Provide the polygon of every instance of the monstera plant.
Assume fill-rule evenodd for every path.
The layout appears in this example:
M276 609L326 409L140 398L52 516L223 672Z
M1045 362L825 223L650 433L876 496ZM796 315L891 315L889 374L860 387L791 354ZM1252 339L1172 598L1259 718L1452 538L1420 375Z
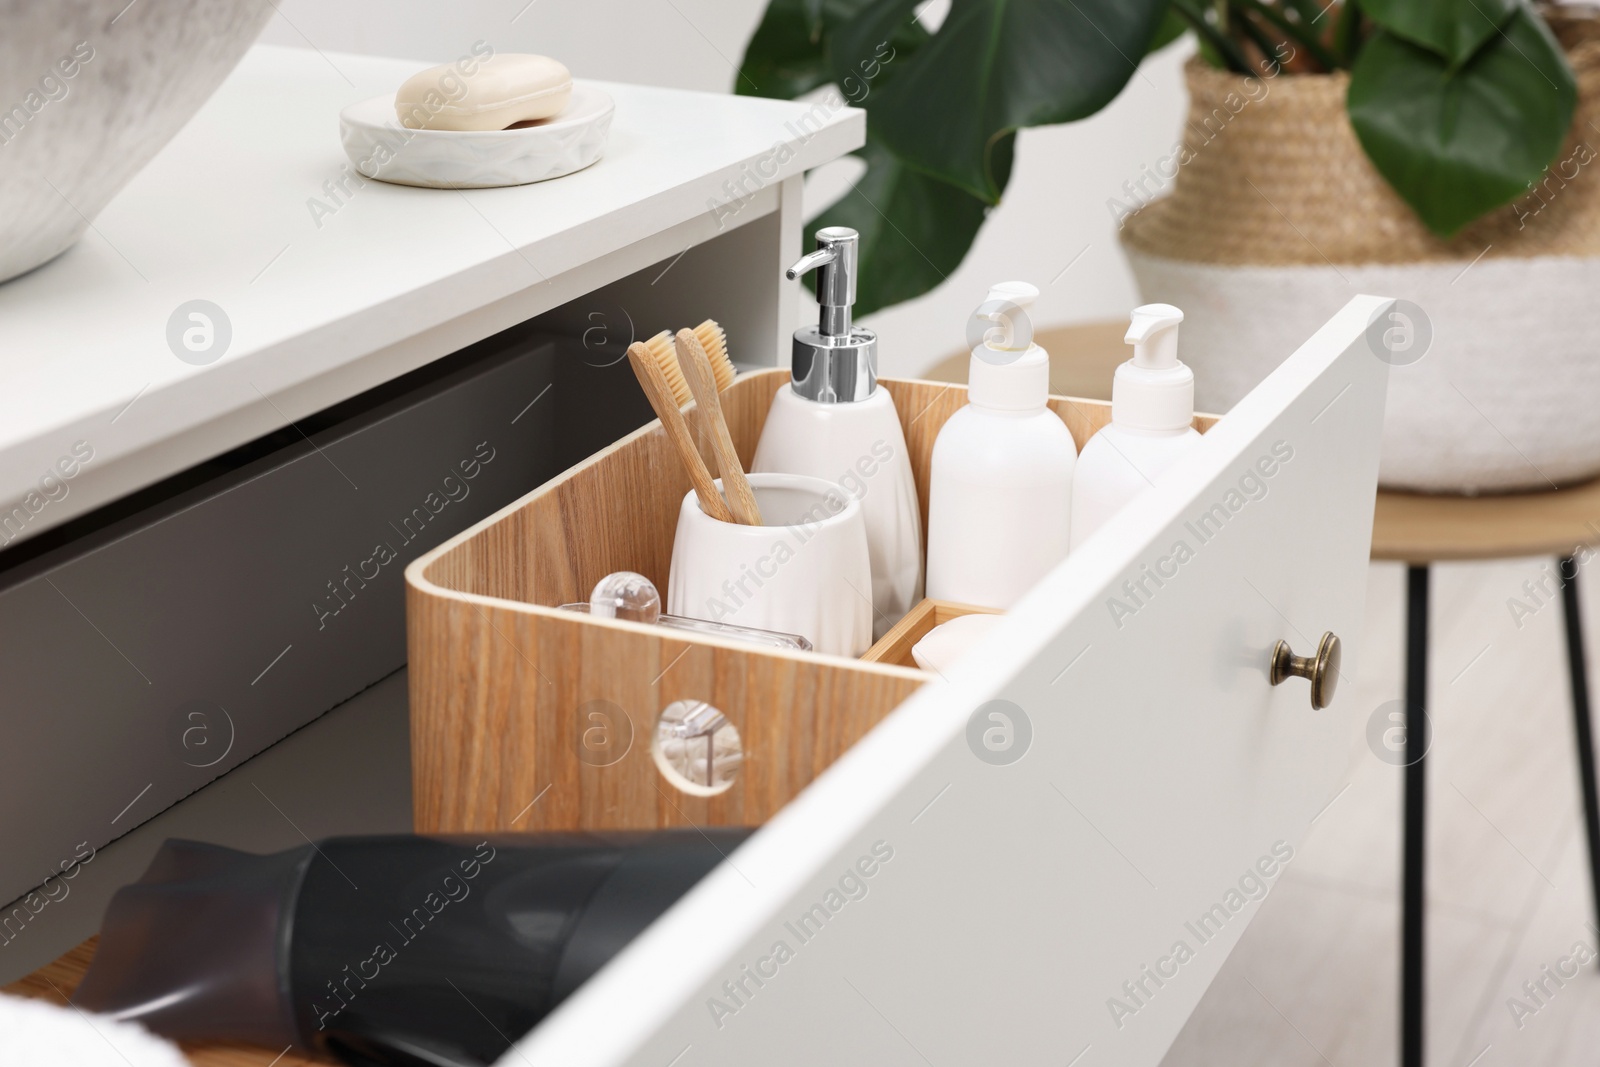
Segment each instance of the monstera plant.
M1430 230L1443 237L1522 194L1557 155L1571 124L1576 92L1572 71L1540 15L1520 0L1054 0L955 0L934 33L917 18L918 0L771 0L735 76L737 92L792 99L829 84L854 86L848 98L868 112L867 144L857 153L867 167L851 191L826 212L819 225L847 225L861 231L863 259L858 309L865 312L909 299L933 288L964 259L989 209L1000 202L1013 168L1017 129L1087 118L1117 96L1145 54L1192 30L1206 59L1217 67L1255 76L1349 70L1348 118L1371 162Z

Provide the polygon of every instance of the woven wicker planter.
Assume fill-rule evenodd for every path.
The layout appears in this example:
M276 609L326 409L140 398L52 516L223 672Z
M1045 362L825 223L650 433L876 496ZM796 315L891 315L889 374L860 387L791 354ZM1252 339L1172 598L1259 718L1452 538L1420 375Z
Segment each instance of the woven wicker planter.
M1600 331L1592 314L1600 287L1600 21L1568 14L1550 19L1579 77L1579 97L1573 135L1541 185L1515 204L1491 213L1448 242L1434 238L1369 164L1344 111L1347 75L1286 75L1255 82L1191 61L1186 74L1192 100L1172 192L1126 218L1121 237L1144 299L1173 303L1186 311L1182 348L1197 373L1197 403L1203 410L1226 411L1354 294L1375 293L1414 301L1431 321L1433 340L1424 358L1392 369L1380 479L1388 487L1434 492L1504 491L1578 482L1600 474Z

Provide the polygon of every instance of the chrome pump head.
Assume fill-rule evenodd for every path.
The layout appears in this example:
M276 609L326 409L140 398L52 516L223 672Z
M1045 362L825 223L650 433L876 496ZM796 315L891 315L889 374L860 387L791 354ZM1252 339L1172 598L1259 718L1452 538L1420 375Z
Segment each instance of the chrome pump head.
M812 269L818 269L816 291L820 312L819 324L797 330L793 336L791 388L801 397L821 403L848 403L868 399L876 389L877 337L874 331L852 325L852 306L855 301L859 253L859 233L847 227L828 227L815 232L816 249L786 270L787 279L794 280Z

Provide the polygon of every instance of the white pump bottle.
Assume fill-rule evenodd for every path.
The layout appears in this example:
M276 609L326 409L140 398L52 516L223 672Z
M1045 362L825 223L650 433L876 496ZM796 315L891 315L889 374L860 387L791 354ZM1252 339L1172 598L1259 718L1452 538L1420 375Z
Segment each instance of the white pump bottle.
M968 404L953 414L941 429L932 452L928 532L927 591L930 598L1007 609L1066 556L1069 548L1071 491L1077 448L1064 422L1048 407L1049 355L1034 343L1025 310L1038 295L1036 286L1014 281L993 288L977 317L996 322L973 350L969 368Z
M803 474L834 481L861 502L867 534L875 640L919 602L923 595L922 532L916 485L900 420L890 393L877 385L877 334L852 322L859 254L859 233L846 227L828 227L815 232L817 248L785 272L791 281L808 270L817 269L818 324L794 331L790 386L775 393L752 463L752 471Z
M1181 310L1168 304L1149 304L1134 309L1124 342L1134 345L1134 357L1116 368L1112 391L1112 420L1086 443L1074 482L1071 547L1075 550L1125 504L1154 483L1167 470L1202 440L1192 425L1194 413L1194 376L1192 370L1177 359L1178 329L1184 317Z

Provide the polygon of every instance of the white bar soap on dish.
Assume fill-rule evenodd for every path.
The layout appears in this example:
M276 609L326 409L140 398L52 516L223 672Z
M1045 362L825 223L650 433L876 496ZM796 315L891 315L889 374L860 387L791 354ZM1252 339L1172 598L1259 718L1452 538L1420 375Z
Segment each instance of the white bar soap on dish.
M572 97L573 79L567 67L551 57L509 53L491 55L464 71L461 63L445 64L424 70L408 79L395 94L395 110L402 125L411 129L468 131L501 131L521 122L534 122L560 115Z

